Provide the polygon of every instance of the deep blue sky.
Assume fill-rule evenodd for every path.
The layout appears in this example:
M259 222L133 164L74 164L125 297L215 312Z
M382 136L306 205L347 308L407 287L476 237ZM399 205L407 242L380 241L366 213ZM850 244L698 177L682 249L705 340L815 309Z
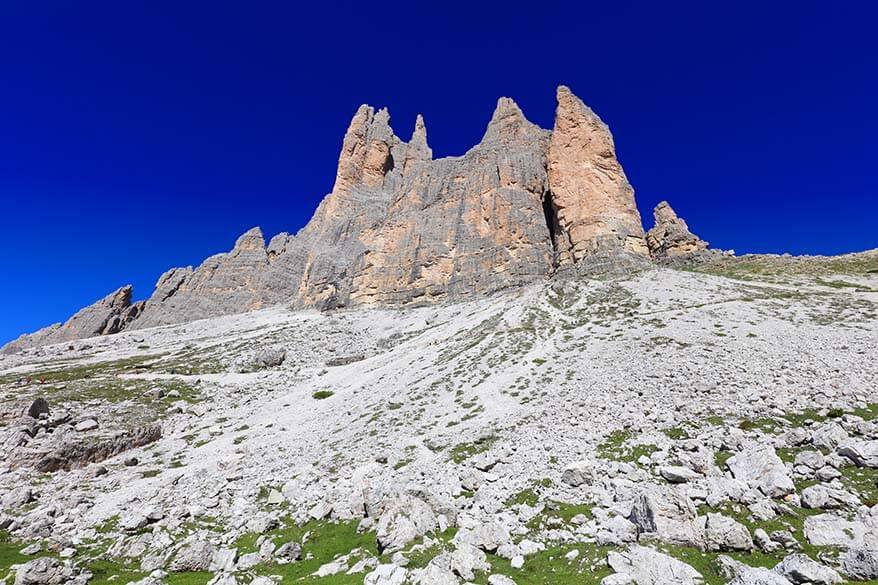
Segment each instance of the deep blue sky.
M878 246L878 147L878 47L875 34L876 10L865 2L542 2L517 5L513 2L143 2L21 1L0 5L0 232L5 253L0 288L0 342L66 317L124 283L134 283L138 299L148 296L158 276L169 267L195 263L230 246L248 228L259 224L268 235L299 229L331 186L343 132L360 102L389 107L397 134L408 139L417 112L424 113L435 156L461 154L479 140L499 95L513 97L532 121L551 128L556 84L567 84L609 123L648 228L653 205L667 197L695 231L718 247L754 252L835 253Z

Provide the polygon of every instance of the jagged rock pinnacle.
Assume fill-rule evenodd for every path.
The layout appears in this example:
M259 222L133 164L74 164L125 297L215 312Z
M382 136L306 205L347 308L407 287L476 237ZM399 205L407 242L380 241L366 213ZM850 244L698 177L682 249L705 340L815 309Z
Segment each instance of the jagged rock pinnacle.
M685 221L676 214L667 201L661 201L654 210L655 225L647 234L647 241L651 254L658 259L665 259L688 255L694 253L703 251L708 248L708 243L700 239L690 231Z
M514 140L528 139L535 140L543 132L540 128L528 121L515 101L506 97L500 97L498 101L481 143L496 142L506 142Z
M403 174L408 176L411 173L413 165L422 162L432 160L432 151L427 142L427 133L425 124L422 114L417 114L414 130L411 139L406 148Z

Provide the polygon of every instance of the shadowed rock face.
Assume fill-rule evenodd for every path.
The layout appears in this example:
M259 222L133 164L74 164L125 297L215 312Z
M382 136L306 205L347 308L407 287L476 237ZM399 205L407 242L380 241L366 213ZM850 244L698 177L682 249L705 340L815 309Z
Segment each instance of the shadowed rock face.
M17 340L8 351L71 339L244 312L282 303L324 309L365 304L402 306L460 299L549 277L558 270L584 272L613 271L648 262L649 254L632 189L616 156L612 135L606 125L566 87L558 88L555 127L549 132L529 122L513 100L501 97L480 143L461 156L433 159L423 118L418 115L410 141L405 142L392 131L388 110L363 105L357 110L344 137L334 187L318 207L309 223L298 234L279 233L267 245L258 227L240 236L231 252L210 257L197 268L175 268L162 275L147 302L130 305L130 286L78 313L69 322Z

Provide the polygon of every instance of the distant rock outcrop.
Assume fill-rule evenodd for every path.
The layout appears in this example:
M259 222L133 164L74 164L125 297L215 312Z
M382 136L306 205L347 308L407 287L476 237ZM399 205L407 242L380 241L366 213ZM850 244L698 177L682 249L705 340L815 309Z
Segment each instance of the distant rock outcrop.
M93 304L80 310L66 322L52 325L31 334L23 335L2 348L3 353L13 353L25 348L52 344L72 340L116 333L125 328L138 317L143 307L143 303L132 303L133 286L126 285Z
M631 187L617 158L612 135L602 120L565 86L558 88L554 130L545 130L528 121L514 100L501 97L480 143L461 156L433 159L423 117L417 117L411 139L406 143L393 132L388 111L364 105L357 110L344 137L334 187L318 207L310 222L295 235L280 233L266 245L261 231L255 227L240 237L231 252L210 257L198 267L175 268L163 274L149 300L132 305L129 286L77 314L68 323L25 336L4 348L11 351L67 340L249 311L278 304L326 309L365 304L402 306L466 298L548 277L560 271L573 274L616 271L644 265L651 259L703 249L706 244L694 237L672 211L656 213L657 227L651 231L648 246Z
M707 250L708 243L700 239L690 231L685 221L679 217L666 201L662 201L654 210L655 225L647 234L646 239L651 255L657 259L670 259L689 255Z

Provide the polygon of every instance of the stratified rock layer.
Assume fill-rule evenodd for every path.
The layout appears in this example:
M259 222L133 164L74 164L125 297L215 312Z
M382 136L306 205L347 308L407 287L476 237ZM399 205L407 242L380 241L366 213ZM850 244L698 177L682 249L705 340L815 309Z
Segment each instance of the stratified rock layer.
M467 298L550 276L558 270L582 272L613 271L648 262L649 255L633 191L616 156L612 135L606 125L566 87L558 88L555 125L551 132L530 123L513 100L501 97L480 143L461 156L433 159L423 118L418 115L411 139L406 143L393 132L388 111L364 105L357 110L344 137L334 187L318 207L311 221L298 234L279 233L267 245L258 227L240 236L231 252L210 257L198 267L175 268L162 275L147 302L130 305L130 286L78 314L69 322L19 340L6 349L14 350L70 339L183 322L282 304L329 309L361 304L408 305Z

